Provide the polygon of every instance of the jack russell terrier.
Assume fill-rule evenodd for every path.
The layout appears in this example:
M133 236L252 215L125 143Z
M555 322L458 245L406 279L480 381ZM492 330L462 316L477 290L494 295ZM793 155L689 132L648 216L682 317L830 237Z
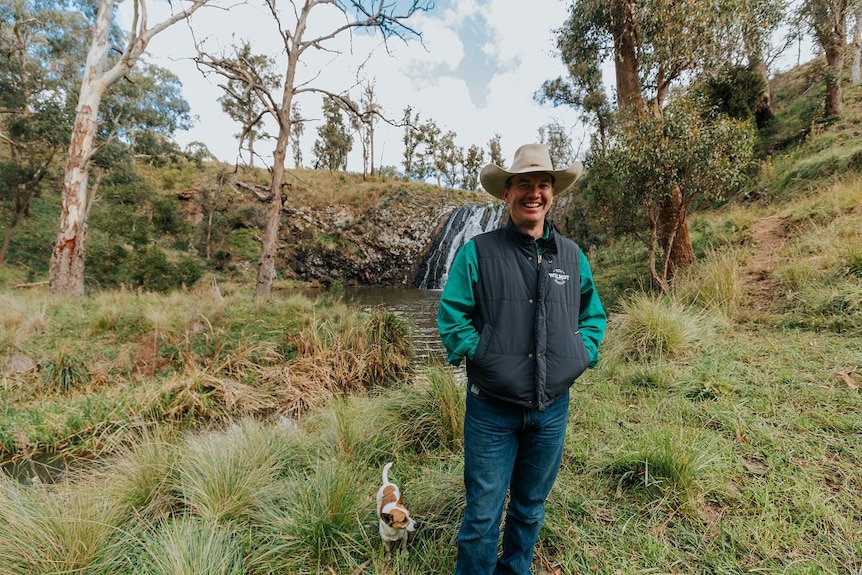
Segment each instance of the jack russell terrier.
M377 493L377 508L379 520L379 530L384 546L384 552L386 556L391 555L392 551L401 552L407 557L407 547L408 534L414 532L417 528L417 524L410 516L409 512L403 503L399 487L388 480L388 472L394 463L390 462L383 467L382 474L382 484Z

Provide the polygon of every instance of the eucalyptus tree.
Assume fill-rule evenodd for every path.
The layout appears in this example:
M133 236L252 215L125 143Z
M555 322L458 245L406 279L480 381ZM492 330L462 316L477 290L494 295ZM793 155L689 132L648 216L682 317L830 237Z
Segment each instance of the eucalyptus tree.
M302 167L302 162L303 158L301 144L301 139L305 129L305 121L302 116L301 108L298 103L293 103L291 107L291 129L290 138L295 168L298 169Z
M539 127L538 132L538 141L548 146L550 156L553 166L560 168L571 164L576 158L575 152L571 139L564 125L558 121L554 120L543 126Z
M739 43L741 21L753 26L754 19L740 17L750 12L754 3L743 0L694 0L683 2L672 0L576 0L571 6L569 18L557 32L557 45L570 77L552 80L544 85L542 96L556 103L576 106L595 119L600 137L598 149L591 150L593 162L602 161L604 151L617 135L614 122L659 119L663 116L672 87L685 85L690 78L742 57L742 49ZM666 189L651 188L658 196L660 209L657 213L658 242L671 274L695 261L686 219L685 198L675 182L669 181ZM612 63L615 73L616 110L611 114L608 96L603 95L601 72L606 63ZM644 208L633 202L627 206L630 211Z
M72 121L72 108L68 94L74 89L86 49L87 18L79 11L71 11L63 4L25 0L12 0L0 6L0 141L7 151L0 162L0 199L8 201L12 209L0 249L0 264L6 264L8 249L14 232L22 219L28 216L31 200L45 185L46 181L53 178L54 160L61 155L63 147L68 144Z
M476 145L471 145L466 151L463 158L463 167L462 188L468 190L477 190L479 187L479 175L481 170L485 163L485 155L483 150Z
M827 64L825 107L824 112L827 117L841 115L844 106L842 82L846 60L846 50L848 38L848 17L857 12L861 0L804 0L801 5L800 12L812 30L817 41L824 52Z
M181 94L182 83L173 71L145 62L128 72L122 81L113 86L102 98L96 142L119 141L127 145L135 157L154 163L165 162L164 154L181 155L179 147L170 139L177 130L188 130L191 126L191 111L188 103ZM100 147L98 142L94 149Z
M344 99L345 103L344 108L348 115L351 127L358 136L362 155L362 171L363 179L375 172L374 157L374 143L375 127L381 114L382 110L376 100L375 91L375 85L373 81L365 81L362 86L359 103L354 102L348 95Z
M738 21L733 25L735 30L739 30L738 36L741 40L740 50L744 56L747 67L762 78L763 82L757 112L759 124L762 128L763 118L773 118L771 91L769 81L769 66L788 46L791 41L788 36L784 44L773 45L774 34L782 25L788 23L788 0L750 0L744 6L743 10L736 11Z
M420 114L414 111L411 106L407 106L403 112L403 117L404 135L402 141L404 145L403 160L404 174L406 178L412 178L414 174L414 168L418 160L417 156L418 150L421 144L420 118Z
M255 142L266 136L264 125L264 119L267 111L259 99L251 97L250 82L245 79L228 78L226 83L220 85L224 92L219 98L222 108L229 117L239 123L241 127L241 133L237 134L240 151L244 148L248 153L248 165L253 168L255 153ZM279 77L275 70L275 60L271 56L253 54L251 44L247 41L242 41L235 56L239 62L243 62L248 70L253 70L257 73L254 81L262 84L270 90L276 89L279 82Z
M335 171L339 170L346 171L348 155L352 148L353 139L347 128L339 100L327 95L323 100L323 113L324 123L318 127L318 139L314 142L313 149L316 158L314 166L317 169L326 169L330 171Z
M57 295L84 296L85 243L87 235L87 217L90 199L88 185L90 166L97 148L95 144L99 121L99 112L103 97L110 87L126 76L134 68L154 36L176 23L186 19L209 1L195 0L178 3L179 9L166 19L152 26L148 20L147 0L133 0L133 21L125 34L120 47L115 46L110 34L115 23L116 0L99 0L92 31L82 79L80 85L65 167L61 213L57 236L53 246L49 270L49 291Z
M851 51L851 61L849 74L849 78L851 85L857 85L862 84L862 3L858 4L855 9L853 20Z
M505 161L503 157L501 142L501 134L496 134L489 140L488 145L490 162L502 168L505 168Z
M646 115L639 117L627 116L621 120L616 135L605 152L603 159L592 166L588 183L591 197L601 197L608 225L617 233L632 233L645 238L649 251L648 268L654 283L664 291L668 290L674 275L674 261L659 254L666 248L661 238L679 233L678 229L660 229L670 223L662 218L664 190L673 189L678 191L682 210L686 211L697 205L721 204L743 182L753 154L754 132L751 122L744 122L722 115L704 114L701 106L688 97L674 97L661 117ZM633 204L639 210L631 210Z
M434 120L428 119L422 125L420 129L420 139L422 146L418 154L417 170L416 171L418 180L425 181L429 176L433 175L439 187L441 184L441 168L442 154L440 151L443 132Z
M454 188L459 185L461 178L461 173L464 160L464 153L463 148L459 147L455 142L456 134L452 131L448 131L439 138L438 143L434 151L434 162L438 177L438 185L441 178L449 188Z
M350 116L352 126L358 135L362 151L363 179L375 173L374 138L376 125L382 113L382 109L376 99L374 81L367 81L362 84L362 89L359 104L353 104L347 107L347 111Z
M246 85L250 96L259 100L277 127L277 136L272 161L269 205L266 212L255 294L255 298L270 295L275 277L285 178L285 160L291 132L291 109L295 97L304 93L317 92L341 99L344 92L337 87L324 85L318 70L312 71L311 54L316 53L338 57L339 51L338 38L348 40L353 32L378 32L387 41L396 38L406 41L412 37L420 37L419 33L405 23L413 14L433 8L432 0L410 0L390 3L368 0L262 0L271 18L261 22L258 34L267 34L267 24L273 33L278 35L286 60L279 92L258 81L259 73L234 55L209 53L202 44L198 44L196 62L231 80L236 80Z

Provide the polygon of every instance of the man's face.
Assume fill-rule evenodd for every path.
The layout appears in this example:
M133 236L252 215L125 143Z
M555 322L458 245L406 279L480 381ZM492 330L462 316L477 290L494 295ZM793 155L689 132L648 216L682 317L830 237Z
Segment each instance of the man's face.
M553 180L550 174L542 172L530 173L515 175L510 179L509 184L503 191L503 200L510 205L510 216L514 224L527 233L536 238L542 237L544 220L553 200Z

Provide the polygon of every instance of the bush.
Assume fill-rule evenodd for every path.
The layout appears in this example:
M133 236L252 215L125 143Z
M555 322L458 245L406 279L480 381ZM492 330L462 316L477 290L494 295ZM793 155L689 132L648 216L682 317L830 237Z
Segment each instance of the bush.
M188 256L178 256L174 262L170 261L164 251L157 247L150 247L134 253L126 262L124 273L120 273L120 277L125 277L132 286L139 287L147 291L164 292L184 286L191 286L200 278L203 272L202 265L196 260Z

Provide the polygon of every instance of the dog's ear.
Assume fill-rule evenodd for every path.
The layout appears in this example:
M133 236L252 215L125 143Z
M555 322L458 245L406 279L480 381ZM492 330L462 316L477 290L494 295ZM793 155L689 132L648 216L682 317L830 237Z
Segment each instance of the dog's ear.
M387 525L392 526L394 519L391 514L387 513L381 513L380 516L381 518Z

